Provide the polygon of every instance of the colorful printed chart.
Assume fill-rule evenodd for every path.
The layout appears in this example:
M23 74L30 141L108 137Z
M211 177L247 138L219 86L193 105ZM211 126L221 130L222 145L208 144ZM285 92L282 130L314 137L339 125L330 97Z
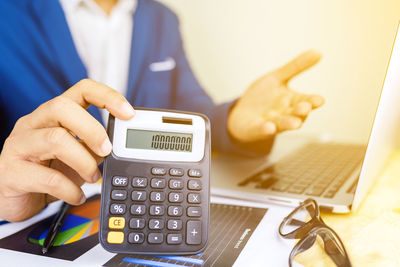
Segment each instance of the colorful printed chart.
M55 240L53 247L45 256L72 261L84 254L87 251L98 244L99 219L100 203L100 195L95 195L89 199L86 203L80 206L70 208L70 209L63 225ZM41 250L44 240L48 232L53 220L53 216L49 217L7 237L0 239L0 248L10 249L11 250L33 254L42 255Z
M82 239L97 233L99 229L99 221L90 219L73 214L69 214L66 219L60 231L57 235L55 240L53 246L59 246L75 242ZM32 243L42 245L46 237L49 230L47 229L44 231L39 227L33 230L28 239Z

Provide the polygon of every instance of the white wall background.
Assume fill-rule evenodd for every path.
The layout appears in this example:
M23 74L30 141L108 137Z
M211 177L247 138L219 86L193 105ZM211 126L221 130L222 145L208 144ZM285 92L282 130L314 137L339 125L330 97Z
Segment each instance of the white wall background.
M279 0L159 0L177 13L180 19L186 52L196 75L206 90L217 102L227 101L239 96L254 79L288 61L303 51L312 48L321 52L323 57L320 63L308 71L292 80L290 84L291 88L307 93L319 93L327 99L324 107L312 114L301 131L305 133L330 133L336 138L365 139L368 135L386 69L400 14L400 0L336 0L332 1L320 0Z

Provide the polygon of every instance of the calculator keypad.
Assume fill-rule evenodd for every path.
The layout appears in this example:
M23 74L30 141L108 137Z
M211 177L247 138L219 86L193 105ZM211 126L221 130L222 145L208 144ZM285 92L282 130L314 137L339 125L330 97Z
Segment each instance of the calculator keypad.
M196 193L189 193L187 198L189 199L187 199L188 203L190 203L199 204L200 202L200 194Z
M107 242L111 244L119 244L123 243L124 239L124 234L123 232L115 231L109 231L107 237Z
M130 212L133 215L141 215L145 214L146 209L145 205L137 205L133 204L135 205L131 205Z
M131 232L133 233L129 233L128 242L134 244L140 244L144 242L144 234L142 233L137 233Z
M128 177L114 176L112 180L112 185L115 186L119 187L123 187L127 186L128 182Z
M110 217L109 220L108 227L111 229L123 229L125 226L125 218L121 217Z
M158 167L154 167L151 169L151 173L154 175L165 175L167 173L167 169L166 168Z
M183 180L179 179L170 179L169 182L169 188L172 189L183 189L184 185Z
M180 234L168 234L167 237L167 243L170 244L181 244L182 242L182 235Z
M157 188L161 189L165 188L166 184L166 183L165 179L153 178L151 181L151 187L153 188Z
M125 214L126 210L126 205L124 204L111 204L110 209L110 213L113 214Z
M187 216L192 217L200 217L202 215L201 211L201 207L188 207L187 210Z
M131 196L133 201L145 201L147 198L147 192L145 191L133 191Z
M150 200L153 202L163 202L165 199L165 192L154 192L154 191L150 193Z
M145 220L142 218L133 218L129 220L131 221L130 222L129 227L132 229L143 229L145 226Z
M179 220L171 219L173 220L168 220L168 223L167 228L170 230L181 230L182 228L182 222L183 221Z
M179 168L172 168L169 170L169 174L172 176L176 176L180 177L184 175L184 173L183 169Z
M172 192L170 192L169 195L169 202L174 203L178 203L182 202L184 198L182 193Z
M135 176L113 176L111 183L111 189L108 224L107 242L111 244L120 244L126 242L130 244L141 244L145 243L153 245L167 244L175 247L182 244L193 245L198 245L202 243L202 221L201 192L203 186L201 178L202 174L200 169L167 168L161 167L150 167L149 172L149 177ZM127 206L125 203L132 203Z
M195 180L189 180L188 183L188 189L193 190L201 190L202 188L202 186L201 181Z
M188 244L193 244L193 245L202 243L201 242L201 221L193 221L191 220L187 222L187 226L186 231L187 240L186 240Z
M127 191L125 190L112 190L111 193L111 199L114 200L125 200L127 197Z
M132 182L132 186L138 188L143 188L147 186L147 178L140 177L136 177L134 178L133 178Z
M150 215L156 216L160 216L164 215L165 211L165 210L164 206L156 205L151 205L150 208L150 212L149 210Z
M182 207L180 206L169 206L168 209L168 215L171 216L182 216Z

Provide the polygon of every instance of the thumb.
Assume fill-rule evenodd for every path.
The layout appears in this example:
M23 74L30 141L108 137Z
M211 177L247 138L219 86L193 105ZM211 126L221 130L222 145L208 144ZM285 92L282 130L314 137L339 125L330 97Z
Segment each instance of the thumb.
M274 72L277 77L284 83L288 81L293 77L309 68L317 63L321 58L321 54L318 52L314 50L309 50L301 54L285 65L279 68Z

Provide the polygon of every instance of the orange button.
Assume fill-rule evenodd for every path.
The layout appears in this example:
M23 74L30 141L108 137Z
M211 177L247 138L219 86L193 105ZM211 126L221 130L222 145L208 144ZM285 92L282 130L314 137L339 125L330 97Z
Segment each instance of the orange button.
M123 229L125 225L125 218L121 217L111 217L110 216L108 225L110 229Z
M124 239L124 234L123 232L111 231L109 231L107 237L107 242L110 243L115 244L119 244L123 243Z

